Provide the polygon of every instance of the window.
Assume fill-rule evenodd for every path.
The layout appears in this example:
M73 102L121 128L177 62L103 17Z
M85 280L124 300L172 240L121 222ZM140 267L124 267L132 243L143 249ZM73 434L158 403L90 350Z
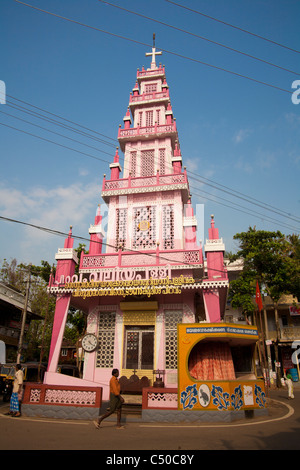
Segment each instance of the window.
M153 126L153 112L152 110L150 111L146 111L146 127Z
M150 83L145 85L145 93L152 93L157 91L157 83Z
M137 125L141 127L142 125L142 118L143 114L144 113L140 112L138 114L138 120Z
M101 312L99 319L98 347L96 367L109 368L114 367L115 331L115 320L116 316L115 313L107 312Z
M156 122L158 126L160 123L160 110L158 110L160 109L156 110Z
M183 315L182 311L165 311L165 369L177 369L177 324L182 322Z
M253 346L232 346L231 349L232 358L233 360L236 377L240 377L244 374L250 374L253 370Z

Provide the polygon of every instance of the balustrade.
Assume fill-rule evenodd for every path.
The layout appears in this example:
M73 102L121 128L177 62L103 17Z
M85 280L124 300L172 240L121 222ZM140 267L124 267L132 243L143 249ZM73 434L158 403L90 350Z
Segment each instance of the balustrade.
M120 180L105 180L103 186L103 191L107 191L123 189L132 188L144 187L156 185L163 186L161 185L187 184L187 178L186 173L181 173L179 174L161 175L141 177L118 179Z
M117 252L114 254L108 253L110 254L92 255L84 254L81 260L80 269L112 268L113 267L130 267L149 266L186 265L188 270L192 264L197 265L202 264L199 248L195 250L186 250L164 251L160 251L154 250L142 253L127 251L129 252Z
M173 123L169 124L157 124L152 126L142 127L131 128L127 129L123 129L119 128L118 135L118 139L123 138L140 136L158 133L173 133L177 132L176 127L176 122L174 121Z
M169 98L169 90L165 91L159 92L156 92L144 93L140 95L130 95L130 103L134 103L143 101L156 100L162 99Z

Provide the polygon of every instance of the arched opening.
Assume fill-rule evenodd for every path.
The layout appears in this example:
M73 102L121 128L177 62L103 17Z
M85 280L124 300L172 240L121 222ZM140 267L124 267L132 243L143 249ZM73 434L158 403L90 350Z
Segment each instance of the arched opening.
M255 379L254 356L254 343L243 342L225 339L223 340L218 339L209 341L205 340L199 341L191 350L188 360L188 368L190 376L194 379L199 380L234 380L238 378L251 379Z

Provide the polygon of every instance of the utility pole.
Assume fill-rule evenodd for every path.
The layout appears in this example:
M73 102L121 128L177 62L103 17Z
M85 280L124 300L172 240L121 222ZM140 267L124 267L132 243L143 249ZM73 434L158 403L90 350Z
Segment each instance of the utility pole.
M21 329L18 346L17 359L17 363L21 363L21 356L23 345L23 340L25 328L27 311L28 306L29 294L30 290L31 272L31 263L29 266L28 278L27 279L26 289L25 302L22 317L22 322Z

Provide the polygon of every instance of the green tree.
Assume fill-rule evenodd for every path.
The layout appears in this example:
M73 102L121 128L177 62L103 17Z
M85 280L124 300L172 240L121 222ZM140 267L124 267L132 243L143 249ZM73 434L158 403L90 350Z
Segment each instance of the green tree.
M28 346L24 353L26 361L32 360L39 361L41 356L41 361L47 361L49 354L56 300L54 296L50 295L47 290L51 273L55 276L55 268L50 265L47 261L42 260L40 266L30 264L18 263L16 259L12 259L9 263L5 258L0 269L0 281L17 289L25 295L26 286L29 270L31 275L30 292L29 300L32 311L41 316L44 320L32 320L28 331L24 339ZM86 315L81 311L70 307L68 314L67 323L64 334L64 338L76 345L86 329ZM80 243L76 250L79 261L82 252L87 253L85 245ZM79 273L79 264L76 267L76 273Z
M268 294L276 304L283 293L287 293L296 295L297 289L297 283L291 274L297 272L297 261L294 255L294 250L288 237L286 237L279 231L269 232L255 229L250 227L248 231L236 234L233 239L240 241L240 248L236 254L231 257L231 260L242 258L244 263L243 271L241 275L241 280L232 281L230 291L231 300L237 306L244 308L249 311L249 300L255 292L255 286L256 280L265 288ZM241 296L242 292L245 296Z
M40 266L35 266L30 264L18 263L15 258L9 262L4 258L0 271L0 281L17 289L25 295L26 286L29 273L31 278L29 296L30 307L33 312L41 316L44 320L32 320L24 338L28 346L23 352L25 361L39 361L42 345L44 354L42 359L47 360L49 351L55 306L55 299L47 294L47 287L51 270L49 263L42 261Z
M254 299L257 280L261 288L263 287L274 303L275 321L277 333L277 340L280 338L280 328L278 318L278 301L283 294L290 294L299 297L299 281L300 277L299 258L299 237L295 235L284 236L280 231L275 231L271 232L267 231L259 230L250 227L248 231L236 234L233 239L239 240L240 248L235 255L231 256L231 260L242 258L244 263L243 270L239 278L231 282L229 293L229 298L233 307L241 307L245 313L253 315L256 309ZM278 351L276 343L275 345L275 353L276 359L278 362ZM278 373L278 380L281 378Z

